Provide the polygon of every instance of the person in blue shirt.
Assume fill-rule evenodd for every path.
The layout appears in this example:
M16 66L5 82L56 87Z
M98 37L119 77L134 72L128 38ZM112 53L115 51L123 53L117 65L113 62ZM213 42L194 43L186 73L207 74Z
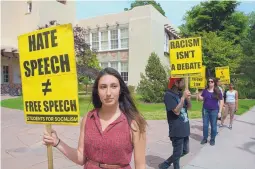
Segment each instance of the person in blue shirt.
M164 97L164 101L166 108L168 124L169 124L169 135L170 139L172 142L173 150L173 154L166 160L163 163L159 164L159 169L165 169L169 168L172 163L175 169L180 169L180 166L179 161L182 156L186 155L189 151L189 143L190 127L188 115L187 110L191 108L191 104L190 100L191 94L189 90L185 90L183 93L183 90L185 85L184 80L183 78L170 78L169 88L166 92Z

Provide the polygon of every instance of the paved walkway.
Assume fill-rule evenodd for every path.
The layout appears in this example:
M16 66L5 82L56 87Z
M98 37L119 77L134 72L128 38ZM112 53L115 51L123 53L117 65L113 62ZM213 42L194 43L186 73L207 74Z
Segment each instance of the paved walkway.
M44 129L44 125L31 125L25 124L23 111L4 108L1 108L1 127L2 143L1 154L2 168L7 169L47 169L47 154L46 147L41 143L42 135ZM159 121L148 121L149 125L147 135L146 168L151 169L157 168L158 164L164 161L172 152L171 142L167 136L168 132L168 126L166 120L161 120ZM181 167L191 163L195 156L201 149L200 141L202 136L202 124L201 120L191 120L190 153L181 159ZM77 143L79 134L79 126L52 126L59 133L59 137L72 147L77 147ZM82 169L82 167L74 164L67 159L57 150L53 148L54 164L54 169ZM134 168L133 161L132 162L132 168ZM214 157L221 157L218 155Z
M216 139L216 146L212 147L209 145L207 145L203 148L201 150L193 160L189 162L187 166L183 169L254 169L255 167L255 107L250 111L239 117L234 122L232 131L226 128L221 131Z

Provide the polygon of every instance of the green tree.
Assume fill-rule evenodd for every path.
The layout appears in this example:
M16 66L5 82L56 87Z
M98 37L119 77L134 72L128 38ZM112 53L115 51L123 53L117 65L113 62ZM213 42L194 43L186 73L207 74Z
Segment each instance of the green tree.
M246 74L245 75L249 77L255 82L255 73L254 75L255 69L255 32L255 12L252 12L249 16L249 32L247 36L242 42L243 51L245 55L245 56L242 61L241 66L241 71Z
M230 71L232 72L236 72L239 68L241 58L243 58L242 49L241 45L234 45L229 41L225 41L222 37L218 36L215 32L202 32L198 34L202 37L202 41L203 47L202 45L203 59L203 64L209 69L212 74L214 74L215 68L216 67L226 66L226 64L230 66Z
M180 26L181 34L184 37L190 36L194 33L197 33L203 31L209 32L210 31L214 32L221 31L225 29L224 24L226 24L226 22L231 16L235 11L235 8L241 3L234 1L205 1L207 2L202 2L198 5L194 6L190 11L187 11L183 19L184 19L185 23Z
M247 36L248 30L248 16L247 16L242 12L234 12L228 19L223 22L223 28L225 28L221 31L219 33L220 36L224 37L225 40L231 41L235 44L240 44L240 41Z
M81 27L76 25L73 29L74 34L75 48L76 57L77 65L78 76L87 76L93 79L96 77L100 69L99 62L97 58L97 51L92 49L91 51L90 46L90 45L86 43L85 42L85 35L86 33L85 28Z
M156 9L164 16L165 16L165 12L162 8L160 4L153 0L145 1L140 0L136 0L132 2L129 10L133 9L134 7L148 5L150 4L156 8L154 9ZM127 8L123 9L126 11L129 9Z
M79 80L84 86L85 84L85 90L87 96L88 93L88 85L92 84L92 80L88 77L87 76L83 76L79 78Z
M167 82L168 82L167 78L167 74L164 68L161 63L159 58L156 53L152 53L149 58L148 60L148 64L146 65L145 74L144 76L141 72L141 80L137 88L138 93L140 93L142 97L142 100L146 102L162 102L164 93L166 88L167 88Z
M242 48L243 50L244 56L241 61L240 68L240 74L238 75L234 78L235 82L235 86L238 88L240 98L247 98L254 99L255 97L255 73L254 75L255 69L255 20L255 12L253 12L248 15L248 24L249 28L247 36L243 39L241 41Z

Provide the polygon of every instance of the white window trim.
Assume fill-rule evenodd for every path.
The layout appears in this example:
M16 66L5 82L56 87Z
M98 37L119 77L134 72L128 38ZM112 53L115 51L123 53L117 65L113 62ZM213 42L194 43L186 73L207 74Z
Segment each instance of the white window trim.
M99 40L99 49L97 50L101 51L101 32L98 32Z
M98 51L99 53L102 52L107 52L110 51L108 52L113 51L121 51L128 50L128 48L123 48L121 49L114 49L104 50Z
M108 49L102 50L101 40L102 36L102 31L98 31L99 41L99 47L98 52L114 51L127 50L129 49L129 44L127 48L122 48L121 45L121 33L120 28L117 29L118 35L118 48L116 49L111 49L111 30L117 30L115 29L109 29L108 32ZM92 51L92 32L89 33L90 37L90 48ZM127 38L122 38L125 39L129 39L129 34ZM126 29L128 29L129 30L127 26Z
M111 37L110 39L111 35L111 32L110 31L112 30L108 30L108 50L111 51Z
M90 50L92 50L92 33L90 31L90 43L89 41L90 46Z
M119 60L118 65L118 72L121 73L121 62Z
M4 65L1 65L1 71L2 69L1 73L1 77L2 79L3 77L3 81L1 78L1 85L2 84L9 84L10 82L10 76L9 75L10 71L9 73L10 66L6 64L2 64ZM7 66L8 68L8 82L4 82L4 76L3 69L4 66Z
M119 27L118 30L118 49L121 49L121 37L120 39L121 33Z
M127 29L128 33L128 37L122 38L121 35L121 30L119 28L120 34L120 38L119 36L120 42L120 44L121 46L121 40L127 39L129 41L129 28L127 27L121 29ZM127 49L128 47L129 49L129 43L128 41L127 45L128 43L127 47L128 45ZM122 49L126 49L126 48L122 48L120 45L120 48Z
M91 42L91 48L93 48L93 42L99 43L98 44L98 49L95 50L99 50L100 43L99 38L99 34L101 33L97 32L93 32L91 34L92 39ZM96 34L97 33L98 38L97 41L93 41L93 39L92 34L95 33Z

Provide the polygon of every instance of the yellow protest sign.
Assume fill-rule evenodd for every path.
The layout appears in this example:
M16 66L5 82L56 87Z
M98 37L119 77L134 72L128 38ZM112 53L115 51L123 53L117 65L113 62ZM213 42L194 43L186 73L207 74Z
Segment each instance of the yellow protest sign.
M215 73L217 78L220 78L221 83L224 84L230 84L230 77L229 66L224 66L226 67L215 67Z
M171 76L174 77L196 76L200 75L202 70L202 48L201 50L202 45L201 41L201 37L198 37L194 38L190 38L182 39L170 40L170 53Z
M35 31L18 37L18 41L20 58L20 65L22 81L23 99L24 110L26 123L31 124L60 124L71 125L78 124L79 120L79 113L78 90L76 64L74 48L74 38L71 24L66 24Z
M190 88L200 89L204 89L206 85L206 78L205 71L206 67L204 66L203 65L202 70L201 76L193 77L190 78Z

